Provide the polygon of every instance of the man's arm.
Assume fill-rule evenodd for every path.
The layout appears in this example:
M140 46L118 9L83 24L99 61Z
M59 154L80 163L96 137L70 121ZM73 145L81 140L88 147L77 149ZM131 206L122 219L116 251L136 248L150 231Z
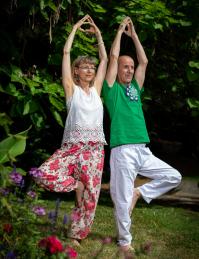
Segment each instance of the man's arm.
M108 85L111 87L115 81L117 76L118 66L118 59L120 52L120 46L122 33L123 33L126 27L130 20L129 16L128 18L127 16L122 22L119 27L116 35L111 48L110 53L110 59L107 71L106 78Z
M136 49L136 53L138 62L138 65L135 71L135 75L134 76L140 87L141 89L144 83L146 70L148 62L148 60L146 56L145 52L141 44L137 34L135 30L134 26L131 20L130 19L130 23L127 26L127 31L125 31L126 34L131 37L134 43Z

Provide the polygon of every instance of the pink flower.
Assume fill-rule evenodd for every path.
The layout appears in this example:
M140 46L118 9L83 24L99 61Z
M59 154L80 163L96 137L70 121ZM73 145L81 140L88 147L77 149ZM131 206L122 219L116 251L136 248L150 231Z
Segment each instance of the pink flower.
M43 239L39 241L39 247L46 248L51 254L55 254L56 253L61 252L63 251L63 247L61 241L55 236L50 236L48 237Z
M70 259L72 258L76 259L78 255L78 252L77 254L76 249L75 251L72 247L68 246L65 251L66 251L66 252Z
M42 207L36 206L32 208L32 210L36 215L41 216L46 215L46 212L44 208Z
M99 177L95 176L93 179L93 186L95 187L99 184L101 183L101 179Z
M58 159L56 160L50 164L50 170L55 170L59 169L59 160Z
M83 153L82 151L83 158L84 160L88 160L90 158L91 154L91 152L89 151L84 151Z
M73 213L71 215L71 220L75 222L78 222L80 220L81 216L79 212L73 211Z
M34 191L30 191L26 193L28 194L27 195L33 199L36 197L36 193Z
M82 174L81 176L81 180L85 185L89 182L89 178L90 179L88 175L84 174Z
M30 175L36 178L41 178L43 174L43 173L40 169L36 168L31 168L29 172Z
M84 203L86 210L94 210L95 206L95 202L87 202L85 201Z
M70 178L62 182L62 186L66 187L74 183L75 180L72 178Z
M73 145L68 151L73 154L74 153L75 153L80 149L79 145Z
M104 161L104 157L102 160L101 158L101 162L97 164L97 169L101 171L102 169L103 171Z
M45 180L50 181L56 181L58 177L57 175L52 175L44 174L43 177Z
M68 168L69 172L68 170L68 175L70 175L74 173L74 169L78 168L77 167L77 165L73 164L69 164L67 168Z
M89 234L90 231L90 228L86 227L84 230L80 230L78 233L78 234L82 240L84 238Z
M51 184L48 185L47 188L48 189L51 191L53 191L55 186L52 182ZM44 187L45 189L45 184Z
M22 175L15 171L11 172L9 176L12 182L17 185L21 185L20 184L22 180Z
M82 167L82 171L85 172L87 172L88 168L88 166L87 165L83 165Z

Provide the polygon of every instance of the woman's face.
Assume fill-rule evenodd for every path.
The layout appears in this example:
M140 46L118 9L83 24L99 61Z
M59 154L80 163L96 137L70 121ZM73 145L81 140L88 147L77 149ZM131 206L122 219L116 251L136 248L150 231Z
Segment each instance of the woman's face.
M94 64L84 63L80 63L80 65L79 66L75 68L75 73L79 78L80 81L90 82L94 79L95 73L96 68Z

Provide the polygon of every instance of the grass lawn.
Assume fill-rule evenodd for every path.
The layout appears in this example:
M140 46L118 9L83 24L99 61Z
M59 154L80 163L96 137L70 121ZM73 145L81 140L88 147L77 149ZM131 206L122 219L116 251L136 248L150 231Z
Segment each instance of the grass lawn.
M135 208L132 216L133 220L132 230L133 234L133 243L135 250L135 254L133 258L173 259L195 259L199 258L199 248L198 244L199 240L199 228L198 213L199 212L184 208L172 207L157 205L153 203L149 205L143 202L138 202L137 207ZM96 213L96 215L91 234L81 243L81 248L74 247L77 251L79 255L78 258L83 259L99 258L100 259L123 258L118 254L118 250L115 239L116 235L112 203L108 194L102 194L100 198ZM64 201L62 200L59 213L62 218L64 213L69 213L73 205L73 201ZM54 207L54 201L45 200L48 208ZM111 237L112 242L106 243L106 237ZM65 241L70 244L70 240L66 239Z

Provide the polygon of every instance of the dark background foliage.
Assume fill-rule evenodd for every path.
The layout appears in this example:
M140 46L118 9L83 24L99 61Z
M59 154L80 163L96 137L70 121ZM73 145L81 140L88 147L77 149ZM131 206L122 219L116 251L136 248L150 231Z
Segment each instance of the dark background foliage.
M149 61L146 77L143 105L151 141L150 145L153 152L182 171L184 175L196 175L198 167L199 147L199 99L198 80L199 76L198 45L198 1L194 0L186 1L153 1L145 0L125 1L108 0L103 2L98 0L92 1L48 0L3 0L0 4L0 87L0 132L1 140L5 139L9 134L14 134L27 129L32 126L28 134L27 144L25 152L17 158L17 166L27 170L33 166L39 166L54 150L60 146L66 115L64 93L61 84L61 63L63 46L73 24L85 14L90 14L102 32L107 51L109 51L119 23L123 17L127 15L131 17L148 57ZM97 57L97 51L95 47L95 39L78 32L73 45L72 57L82 54L89 54ZM136 61L135 50L131 40L124 35L122 39L121 53L132 55ZM109 133L108 116L105 111L104 125L107 138ZM106 146L106 168L108 172L108 163L109 151Z

